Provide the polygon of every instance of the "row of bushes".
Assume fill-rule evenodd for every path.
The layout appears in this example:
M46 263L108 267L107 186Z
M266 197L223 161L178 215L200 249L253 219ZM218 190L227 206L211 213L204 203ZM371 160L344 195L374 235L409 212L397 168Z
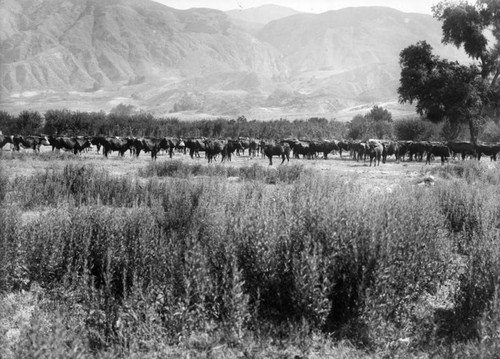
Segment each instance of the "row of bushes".
M37 174L23 183L7 182L7 195L0 213L0 289L5 292L37 283L47 289L53 288L62 302L71 304L72 321L77 316L84 325L79 329L91 350L103 350L111 346L125 351L147 340L144 327L155 327L166 342L174 344L193 331L209 332L215 328L226 328L236 343L247 332L257 331L265 322L275 327L291 323L333 333L337 339L348 339L366 348L380 350L409 337L409 350L433 350L443 344L473 340L475 353L490 353L498 344L497 290L500 267L498 222L499 198L494 186L477 176L476 187L456 177L451 184L422 187L406 186L390 193L363 187L362 183L341 177L328 178L313 171L269 185L260 178L235 183L210 175L201 180L179 178L127 180L98 174L92 167L67 166L62 173ZM44 185L35 191L49 191L55 198L54 207L38 207L39 211L23 212L17 204L30 203L19 194L40 182ZM32 208L47 204L45 200L34 200Z

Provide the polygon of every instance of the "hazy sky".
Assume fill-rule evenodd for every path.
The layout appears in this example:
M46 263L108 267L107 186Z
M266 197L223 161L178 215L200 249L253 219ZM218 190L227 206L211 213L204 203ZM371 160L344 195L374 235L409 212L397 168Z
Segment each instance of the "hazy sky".
M368 6L387 6L405 12L413 12L431 14L431 6L439 2L441 0L153 0L158 2L177 9L186 9L196 7L203 7L217 9L225 11L235 9L246 9L272 3L278 5L289 7L300 11L307 12L321 13L330 10L335 10L347 7Z

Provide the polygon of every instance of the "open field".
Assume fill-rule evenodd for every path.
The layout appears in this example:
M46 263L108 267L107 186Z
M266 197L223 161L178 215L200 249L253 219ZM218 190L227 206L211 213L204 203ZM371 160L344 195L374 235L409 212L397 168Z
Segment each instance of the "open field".
M21 153L16 153L9 150L4 150L2 155L4 171L12 178L20 175L27 176L48 168L60 170L67 164L91 164L100 169L104 169L113 175L128 175L133 176L137 175L139 170L146 168L151 161L150 155L142 153L138 158L132 158L128 152L122 158L115 152L107 158L96 152L94 148L80 156L73 156L70 152L58 154L51 151L49 147L41 146L41 154L33 154L33 150L25 150ZM370 186L378 187L391 186L400 181L403 183L417 179L424 174L433 166L441 165L438 158L432 166L426 165L422 162L398 162L389 157L387 163L376 167L369 167L369 159L357 162L344 154L341 159L338 154L330 154L327 160L320 158L311 160L305 159L291 159L287 164L286 160L284 165L299 165L305 168L320 171L327 175L352 176ZM268 159L262 156L252 158L246 153L241 156L233 155L232 160L221 163L219 158L211 166L224 166L228 168L237 168L256 165L268 167ZM158 163L165 161L182 161L187 164L209 166L206 159L202 157L192 159L186 154L176 152L171 160L166 153L159 153L158 158ZM276 168L280 166L281 159L275 155L272 168ZM490 164L485 161L485 165L490 168L496 164Z
M172 159L161 153L155 163L147 155L104 158L93 151L77 156L67 153L54 153L42 146L42 153L3 151L0 156L0 308L0 357L151 357L280 358L437 357L495 357L500 346L497 291L500 275L500 172L496 162L454 161L443 166L438 159L431 166L418 162L388 162L375 167L330 153L328 160L291 159L289 163L268 166L268 159L233 156L231 163L212 163L176 152Z

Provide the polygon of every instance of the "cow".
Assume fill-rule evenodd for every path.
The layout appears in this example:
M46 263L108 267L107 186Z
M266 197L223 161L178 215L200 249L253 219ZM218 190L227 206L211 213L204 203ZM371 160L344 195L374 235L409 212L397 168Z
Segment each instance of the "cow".
M163 137L160 141L159 146L160 150L164 150L168 152L169 157L172 159L174 150L177 146L178 141L174 138L170 137Z
M477 158L479 162L482 154L489 156L490 156L490 161L496 161L497 155L499 151L500 153L500 144L485 143L481 143L476 145L476 148Z
M451 155L450 150L447 145L441 143L437 143L435 142L433 143L429 143L426 149L427 156L426 157L426 164L431 164L432 156L440 156L441 158L441 164L443 165L449 159L450 155Z
M131 155L135 157L139 157L140 153L144 150L143 142L141 138L132 137L128 137L127 139L129 143L129 150L131 151Z
M429 143L425 141L417 141L415 142L411 142L408 147L409 155L409 160L412 161L414 157L416 161L422 161L423 159L424 153L426 153Z
M74 138L66 137L58 137L57 140L58 147L59 149L72 150L75 155L82 152L84 149L89 148L92 146L91 142L88 138L82 137L72 137ZM53 147L54 147L54 143L51 143Z
M338 151L339 149L338 144L337 146L338 141L334 140L326 140L322 141L312 141L310 144L311 151L315 153L323 153L323 158L326 160L329 153L335 150Z
M249 137L238 137L237 141L239 142L241 148L239 148L235 150L237 155L240 156L240 155L244 155L245 150L248 149L249 149L251 140ZM234 139L233 141L235 141Z
M453 157L455 157L455 155L460 154L462 159L463 161L467 155L470 155L474 157L476 156L476 150L474 144L470 142L464 141L460 142L454 141L450 141L446 143L448 147L452 153Z
M261 147L263 148L263 152L265 156L269 158L269 165L272 165L272 157L275 156L281 156L282 160L281 164L283 164L286 158L287 162L289 162L290 153L291 149L289 144L287 143L281 143L277 144L273 142L271 143L265 143L263 140L261 143Z
M410 152L409 151L410 145L414 142L410 141L398 141L397 144L398 150L396 155L399 160L403 160L404 161L406 154Z
M342 157L342 152L345 151L347 151L346 152L351 150L352 143L349 141L345 140L341 140L339 141L338 141L337 145L339 148L339 154L341 159Z
M155 138L151 138L147 137L149 138L143 138L141 141L142 150L146 153L150 152L151 153L151 157L152 161L157 159L157 155L160 150L160 145L161 139Z
M365 159L365 155L367 152L367 144L363 142L357 141L359 142L354 142L351 147L351 151L352 155L357 162L361 159L359 158Z
M47 136L34 136L30 135L30 136L15 135L13 138L14 150L19 151L21 147L33 149L34 152L40 152L40 148L42 145L49 146L50 144L48 140Z
M208 159L208 163L210 163L215 159L218 154L222 154L226 142L221 140L215 140L207 139L204 141L205 145L205 151L207 159Z
M186 140L185 141L185 145L189 150L189 154L192 159L195 156L200 158L199 151L205 151L205 141L206 139L202 137L203 138L190 138Z
M250 157L254 157L258 155L259 151L259 143L258 141L254 139L250 139L249 144L249 148L248 146L249 151L249 155Z
M367 146L367 151L370 157L370 168L372 165L372 161L374 164L374 166L380 165L380 161L382 157L382 155L384 151L384 144L378 140L368 140L366 144Z
M304 157L310 157L310 149L309 142L305 141L299 141L298 139L292 138L287 138L280 141L281 145L285 143L289 145L291 150L293 153L293 157L297 159L299 159L301 154Z
M396 161L399 161L399 146L398 142L394 141L383 141L384 147L384 151L382 155L382 161L385 165L388 156L395 156Z
M222 162L227 159L231 161L232 154L236 151L244 151L244 147L241 142L240 140L228 140L224 147L222 151L222 158L221 162Z
M122 158L125 152L130 149L133 144L133 139L129 138L109 137L105 137L99 136L95 137L91 140L91 144L98 145L102 146L103 150L103 154L106 158L110 152L117 151Z

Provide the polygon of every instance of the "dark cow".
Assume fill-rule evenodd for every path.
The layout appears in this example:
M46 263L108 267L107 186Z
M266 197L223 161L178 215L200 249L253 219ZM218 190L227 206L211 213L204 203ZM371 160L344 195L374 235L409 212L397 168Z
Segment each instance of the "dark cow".
M259 151L259 141L258 141L254 139L250 139L249 144L249 148L248 146L249 151L249 155L250 157L254 157L258 155Z
M282 140L281 139L280 143L283 144L285 143L289 145L291 150L293 153L293 157L297 159L299 159L302 154L304 158L306 157L310 158L310 149L309 142L305 141L299 141L298 139L294 138L286 138Z
M159 146L160 150L164 150L168 152L169 157L172 158L174 150L177 146L177 142L178 143L177 139L170 137L163 137L160 141Z
M151 157L152 161L157 159L157 155L160 150L160 145L161 139L155 138L150 138L146 137L148 138L144 138L141 140L142 144L142 150L146 153L151 153Z
M463 161L466 157L468 155L475 157L476 155L476 150L474 144L470 142L465 141L459 142L461 141L450 141L446 144L452 153L453 157L455 157L455 155L460 154Z
M399 161L399 146L398 142L394 141L383 141L384 149L384 151L382 155L382 159L383 163L386 163L387 157L390 156L395 156L396 161Z
M327 159L328 154L334 150L339 151L339 148L337 144L339 142L335 140L325 140L323 141L312 141L310 144L311 151L315 153L323 153L323 159Z
M408 147L409 155L409 160L412 161L414 157L416 161L422 161L423 157L426 152L429 145L429 143L425 141L418 141L416 142L411 142Z
M410 145L414 142L410 141L398 141L397 144L398 149L397 153L397 157L400 160L404 161L405 159L406 154L410 152L409 151Z
M251 140L249 137L238 137L237 141L239 142L241 148L239 148L235 150L237 155L240 156L240 155L244 155L245 150L250 148L250 144ZM231 140L234 141L236 140Z
M132 156L139 157L141 151L144 151L143 139L142 138L130 137L128 139L129 145L129 149L131 152Z
M72 151L75 155L82 152L85 149L91 147L91 142L88 138L82 137L72 137L74 138L66 137L56 137L58 149L63 149ZM54 142L51 143L54 149Z
M104 137L98 136L100 137L95 137L91 140L91 144L96 145L100 145L103 149L103 155L108 158L108 154L116 150L122 158L125 152L130 149L133 144L133 139L129 138L109 137Z
M226 144L224 146L222 153L222 158L221 162L225 161L227 158L230 162L231 160L232 154L236 151L244 151L244 147L241 142L240 140L228 140Z
M380 161L382 157L382 155L384 151L384 147L383 143L377 140L369 140L366 145L367 145L367 151L370 157L370 166L372 166L372 161L374 164L374 166L380 165Z
M185 145L189 150L189 154L191 158L194 158L194 156L200 157L199 152L200 151L205 151L205 138L190 138L186 140L185 141Z
M222 154L225 145L225 141L219 140L206 139L204 142L205 142L205 151L207 159L208 159L208 163L210 163L215 159L218 154Z
M19 151L21 147L33 149L34 152L40 152L40 148L42 145L49 146L50 144L46 136L27 136L15 135L13 138L14 150Z
M477 156L478 162L483 154L489 156L490 156L490 161L496 161L497 155L500 151L500 144L483 143L477 144L476 149Z
M359 142L354 142L351 147L351 152L355 160L358 161L361 159L365 160L365 155L367 152L367 144L363 142L357 141Z
M449 158L451 154L450 150L447 145L441 143L437 143L435 142L433 143L429 143L427 148L426 149L427 156L426 159L426 164L431 164L432 157L435 156L435 157L440 156L441 158L441 164L444 164Z
M342 157L342 152L345 151L347 152L351 150L352 143L349 141L345 140L342 140L338 141L337 145L339 148L339 153L341 159Z
M272 165L272 157L275 156L281 156L282 160L281 164L283 164L285 160L286 159L288 163L291 149L289 144L287 143L278 144L274 143L265 143L264 140L261 144L263 151L264 155L269 158L269 165Z

